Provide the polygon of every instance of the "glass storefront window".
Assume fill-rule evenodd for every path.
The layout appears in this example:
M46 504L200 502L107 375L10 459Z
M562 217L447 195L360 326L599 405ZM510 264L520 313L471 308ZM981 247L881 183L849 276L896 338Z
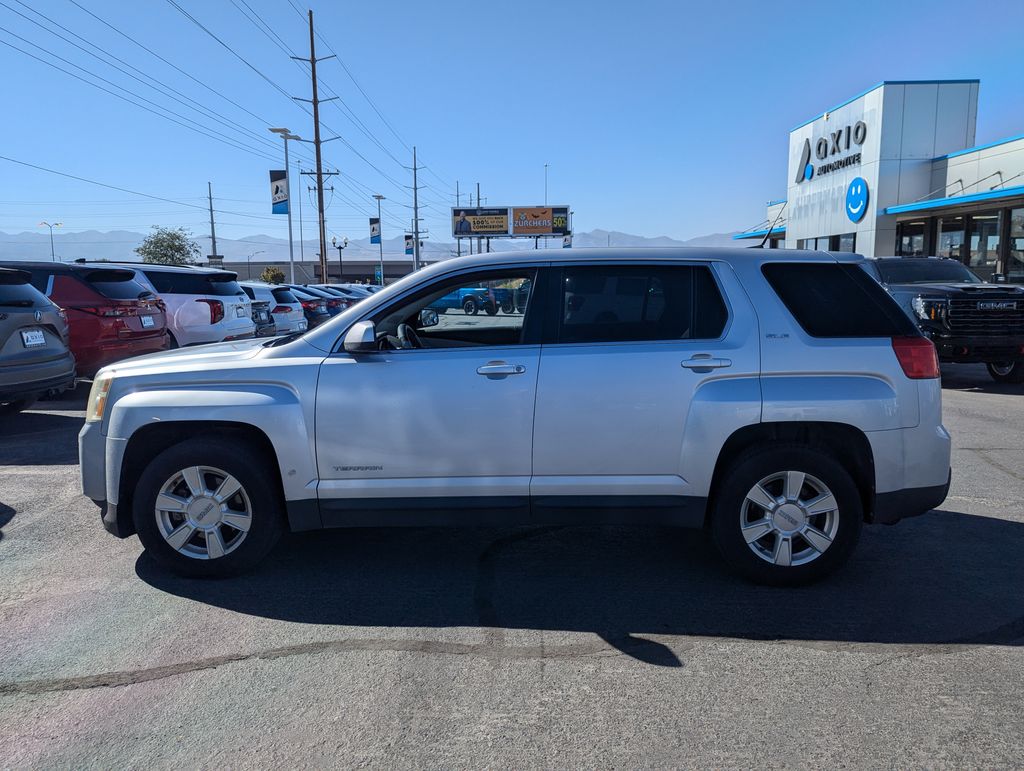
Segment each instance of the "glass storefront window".
M968 263L973 270L987 280L995 272L998 259L1000 223L1000 212L989 214L971 215L970 220L969 251L969 258Z
M842 252L849 252L851 253L855 251L856 237L856 233L848 233L834 237L836 241L836 250Z
M927 225L927 221L898 222L897 231L897 256L925 256L925 234Z
M938 247L936 251L937 256L962 260L962 248L965 238L963 217L940 218L938 228Z
M1024 208L1010 210L1010 220L1009 245L1007 264L1005 270L1008 282L1024 283Z

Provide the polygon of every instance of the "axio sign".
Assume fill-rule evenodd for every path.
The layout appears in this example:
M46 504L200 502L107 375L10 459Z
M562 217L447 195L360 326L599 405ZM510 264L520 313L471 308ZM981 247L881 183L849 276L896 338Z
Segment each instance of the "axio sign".
M820 163L815 167L811 157L812 147L810 138L805 138L794 181L798 184L811 179L816 175L826 174L861 162L861 152L857 151L843 157L854 146L858 148L865 142L867 134L867 124L862 120L820 137L814 142L814 156Z

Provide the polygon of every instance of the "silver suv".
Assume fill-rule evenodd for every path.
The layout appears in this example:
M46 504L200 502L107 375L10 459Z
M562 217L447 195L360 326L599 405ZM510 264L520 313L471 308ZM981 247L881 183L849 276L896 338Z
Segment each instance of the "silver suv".
M357 526L592 524L676 525L707 528L728 565L760 583L791 584L813 580L842 564L853 551L863 523L892 523L938 506L948 494L951 438L941 423L941 394L935 350L883 289L862 270L857 255L791 251L678 249L575 250L569 255L530 251L451 259L408 276L311 331L267 342L243 341L153 356L104 368L94 382L79 446L84 493L100 505L105 528L121 538L136 533L158 562L186 575L224 575L251 567L267 554L282 531ZM439 314L432 304L462 292L519 298L511 314Z

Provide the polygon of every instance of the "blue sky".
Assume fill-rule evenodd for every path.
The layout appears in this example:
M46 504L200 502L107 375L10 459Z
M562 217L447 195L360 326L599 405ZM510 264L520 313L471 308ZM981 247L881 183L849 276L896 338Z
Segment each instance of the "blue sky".
M734 2L720 3L571 1L506 3L316 2L312 4L318 29L394 130L381 119L337 60L321 63L321 82L344 103L323 106L324 135L344 137L325 146L326 162L342 171L328 215L329 233L365 238L373 191L386 195L385 237L395 235L411 218L410 146L417 145L424 171L425 225L444 239L456 179L465 191L480 181L487 204L537 204L544 199L544 163L549 163L549 202L573 206L577 231L601 228L681 238L746 228L763 219L765 200L784 196L788 129L883 79L980 78L977 143L1024 132L1022 2ZM312 119L286 95L309 96L309 78L282 48L308 55L308 32L299 13L309 0L174 0L260 72L256 73L165 0L74 0L127 35L113 31L68 0L0 0L0 40L96 82L136 103L148 98L187 126L176 124L1 44L5 110L0 155L199 207L211 181L218 210L218 233L232 238L260 233L286 236L286 218L270 216L267 175L281 147L265 129L275 124L312 137ZM38 231L39 220L62 220L67 230L145 229L152 224L185 225L199 235L209 232L205 211L100 188L0 160L5 186L0 198L0 231ZM58 33L152 84L154 78L184 105L51 34ZM228 134L248 149L229 146L186 127ZM253 10L282 40L277 42L243 14ZM193 78L152 56L127 38L144 45ZM190 110L191 99L219 115Z

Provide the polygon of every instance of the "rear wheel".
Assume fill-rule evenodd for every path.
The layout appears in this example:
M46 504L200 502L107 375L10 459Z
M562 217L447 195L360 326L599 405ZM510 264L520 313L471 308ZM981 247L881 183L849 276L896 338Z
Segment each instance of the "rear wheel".
M711 523L713 540L730 568L754 582L775 585L797 585L815 580L833 571L847 560L858 540L863 517L863 505L855 483L846 469L823 449L799 445L768 446L762 445L742 453L724 474L717 489Z
M498 308L493 302L487 301L484 305L484 309L488 315L493 316L498 313Z
M271 550L283 531L280 495L271 481L269 462L261 455L243 444L205 437L188 440L164 450L146 468L140 477L134 494L133 517L141 542L157 562L180 575L196 577L233 575L252 568Z
M989 363L986 365L989 373L994 381L1006 383L1020 383L1024 382L1024 362L1019 361L1015 362L1007 362Z
M502 300L501 305L501 311L507 314L511 314L515 311L515 307L513 302L510 297Z
M466 315L477 315L479 309L476 300L471 297L465 300L463 304L463 310Z

